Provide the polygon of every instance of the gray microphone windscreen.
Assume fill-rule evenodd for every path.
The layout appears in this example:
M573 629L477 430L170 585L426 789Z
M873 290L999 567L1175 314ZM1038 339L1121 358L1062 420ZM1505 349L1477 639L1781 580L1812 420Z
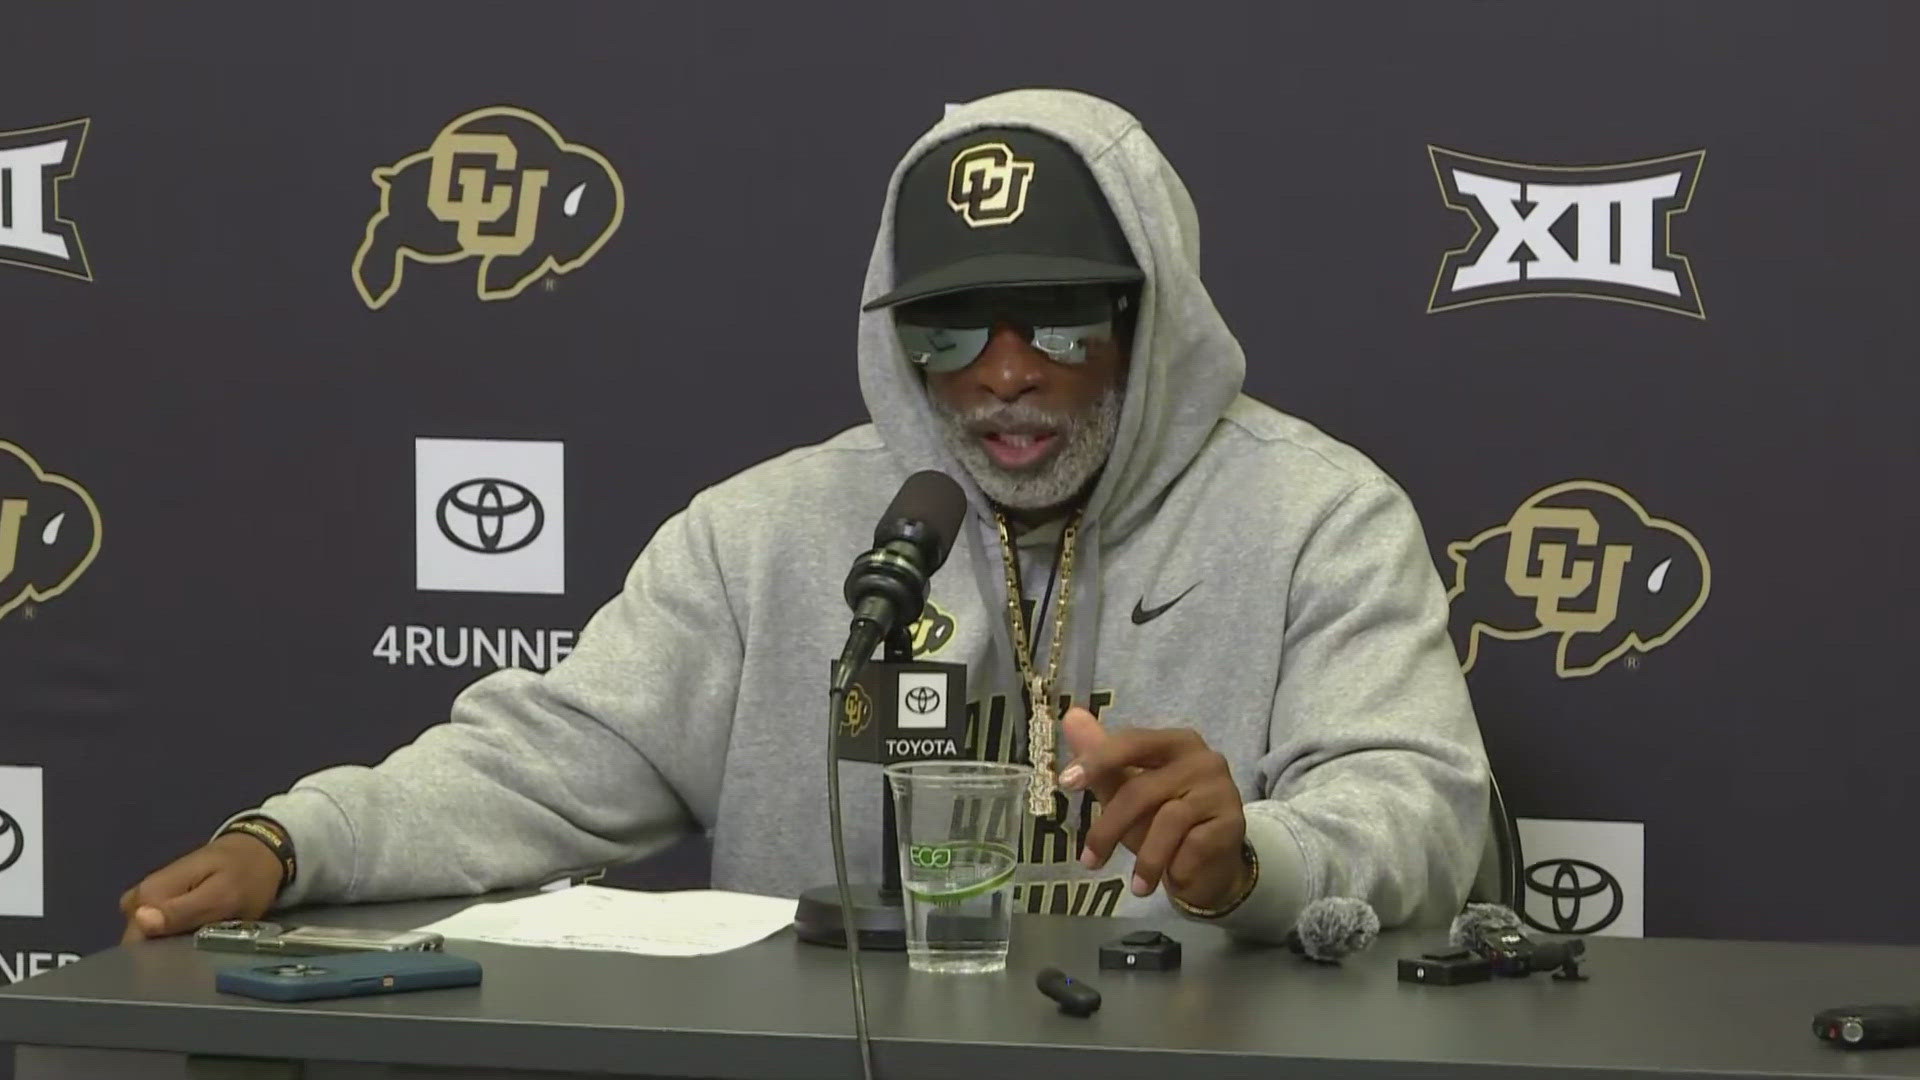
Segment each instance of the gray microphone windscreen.
M1330 963L1363 950L1374 944L1380 929L1380 920L1373 908L1364 900L1351 897L1327 897L1309 903L1296 921L1295 932L1303 953L1313 960Z
M1503 905L1491 903L1470 903L1452 922L1449 933L1449 943L1456 948L1471 947L1486 935L1522 930L1522 921L1515 911Z

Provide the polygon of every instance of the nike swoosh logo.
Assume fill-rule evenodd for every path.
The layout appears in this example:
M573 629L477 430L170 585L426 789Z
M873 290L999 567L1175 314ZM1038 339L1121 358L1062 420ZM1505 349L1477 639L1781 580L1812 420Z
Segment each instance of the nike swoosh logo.
M1131 615L1131 620L1134 625L1144 625L1163 614L1170 609L1200 584L1197 582L1172 600L1162 605L1149 609L1143 607L1144 597L1137 601Z

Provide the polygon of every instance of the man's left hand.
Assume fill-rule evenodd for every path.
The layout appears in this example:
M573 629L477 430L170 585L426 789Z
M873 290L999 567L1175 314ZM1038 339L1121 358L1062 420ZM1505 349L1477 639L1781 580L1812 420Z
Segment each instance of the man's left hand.
M1107 732L1088 710L1074 706L1063 719L1063 736L1075 755L1075 763L1061 774L1061 785L1069 790L1089 788L1102 805L1101 815L1088 832L1080 861L1091 869L1105 864L1116 845L1122 843L1135 854L1133 892L1145 897L1164 882L1170 894L1197 908L1215 908L1228 902L1245 888L1248 871L1242 850L1246 831L1241 797L1225 758L1192 729L1130 729Z

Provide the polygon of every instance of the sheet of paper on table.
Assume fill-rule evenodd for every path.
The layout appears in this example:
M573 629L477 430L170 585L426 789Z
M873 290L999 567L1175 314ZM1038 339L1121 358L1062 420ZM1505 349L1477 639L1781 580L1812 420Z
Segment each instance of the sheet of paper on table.
M714 890L696 890L652 893L583 885L514 900L479 904L418 929L440 933L448 938L537 947L620 951L655 956L701 956L727 951L752 944L791 924L796 910L796 900Z

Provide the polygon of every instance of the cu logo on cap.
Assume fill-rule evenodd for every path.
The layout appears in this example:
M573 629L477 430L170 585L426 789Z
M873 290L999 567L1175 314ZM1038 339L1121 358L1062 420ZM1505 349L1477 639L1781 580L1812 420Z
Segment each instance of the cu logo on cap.
M1607 928L1617 920L1625 907L1624 889L1616 878L1603 868L1591 862L1570 858L1542 860L1527 867L1525 874L1526 888L1551 900L1552 926L1544 925L1523 911L1522 918L1531 926L1544 932L1568 934L1591 934ZM1584 902L1603 893L1609 894L1607 913L1592 921L1583 923ZM1543 871L1551 871L1551 877L1543 879Z
M544 507L532 491L515 482L497 478L479 478L457 484L441 496L436 508L436 522L442 535L455 545L469 551L486 554L504 554L524 548L539 536L545 525Z
M24 830L15 819L4 810L0 810L0 873L15 865L24 853L25 847Z
M971 146L957 154L951 163L947 199L950 209L961 215L971 228L1009 224L1019 218L1025 209L1028 186L1034 171L1034 161L1017 158L1007 143L993 142Z

